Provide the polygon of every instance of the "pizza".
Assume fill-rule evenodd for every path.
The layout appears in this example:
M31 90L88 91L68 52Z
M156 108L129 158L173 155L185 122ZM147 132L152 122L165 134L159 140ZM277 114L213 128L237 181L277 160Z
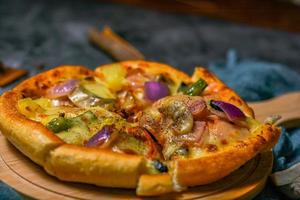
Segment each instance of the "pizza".
M93 71L81 66L61 66L39 74L24 81L10 91L5 92L0 99L0 130L12 144L33 161L44 168L47 173L65 181L87 183L107 187L136 189L137 196L152 196L181 191L193 186L208 184L221 179L240 167L260 152L267 151L276 144L281 130L271 123L261 123L255 120L253 111L241 98L214 75L205 69L198 66L191 77L184 73L164 64L142 61L126 61L100 66Z

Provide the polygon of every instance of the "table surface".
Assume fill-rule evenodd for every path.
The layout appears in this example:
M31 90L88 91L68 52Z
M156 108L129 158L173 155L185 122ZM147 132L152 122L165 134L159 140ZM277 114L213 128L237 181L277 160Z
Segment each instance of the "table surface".
M64 64L72 64L83 65L93 68L99 65L112 62L109 57L88 43L86 35L89 28L93 26L100 28L107 25L139 49L148 59L173 65L191 74L194 66L199 65L205 66L223 59L228 49L235 49L241 58L249 58L284 64L299 72L300 54L300 35L268 29L256 28L244 25L209 19L205 17L161 12L123 5L104 3L92 0L88 1L80 0L75 1L67 0L62 1L54 0L39 1L35 0L12 0L8 1L0 0L0 59L7 65L29 69L31 75L57 65ZM283 198L269 181L264 191L255 199L279 199ZM0 93L9 88L0 88ZM46 66L41 69L41 65Z
M103 0L112 2L111 1L125 4L134 5L145 8L158 9L164 11L179 13L185 13L189 14L210 16L211 17L221 19L264 27L268 27L300 33L300 28L299 24L300 20L300 2L297 0L245 0L241 1L231 0L200 0L153 0L149 1L145 0Z

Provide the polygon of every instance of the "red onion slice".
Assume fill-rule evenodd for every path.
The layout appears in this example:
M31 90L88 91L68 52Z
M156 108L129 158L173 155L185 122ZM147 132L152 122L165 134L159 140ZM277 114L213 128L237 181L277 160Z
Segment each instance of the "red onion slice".
M200 99L196 98L198 99L194 99L187 101L187 103L188 107L192 114L194 119L197 120L203 119L208 115L208 111L206 103L203 99L199 98Z
M104 126L104 127L86 142L85 146L88 147L95 147L99 146L108 140L110 136L111 128L110 126Z
M47 92L47 96L50 98L56 98L63 97L68 95L76 88L79 83L79 80L75 79L69 79L53 87L49 88Z
M215 109L224 112L229 120L233 122L245 119L246 116L244 114L239 108L232 104L226 102L220 101L211 100L210 103L210 105Z
M147 81L149 82L145 82L144 86L146 98L152 101L155 101L160 99L164 97L169 95L170 93L169 88L164 83L153 81Z

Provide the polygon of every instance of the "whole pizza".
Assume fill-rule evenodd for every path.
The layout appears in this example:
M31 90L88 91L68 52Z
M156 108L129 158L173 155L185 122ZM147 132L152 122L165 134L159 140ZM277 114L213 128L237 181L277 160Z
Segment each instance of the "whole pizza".
M252 109L233 91L206 69L197 67L192 77L165 64L142 61L126 61L100 66L95 71L79 66L61 66L28 79L0 97L0 130L12 144L33 161L41 166L50 174L61 180L94 184L102 187L135 188L137 195L151 196L180 191L192 186L208 184L221 179L240 167L260 152L269 150L277 141L281 130L270 123L262 124L255 120Z

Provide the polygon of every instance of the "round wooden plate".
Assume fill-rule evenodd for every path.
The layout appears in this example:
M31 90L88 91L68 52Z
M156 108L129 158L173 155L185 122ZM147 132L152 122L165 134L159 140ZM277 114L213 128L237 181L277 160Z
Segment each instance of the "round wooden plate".
M139 199L141 198L135 195L135 190L104 188L86 184L63 182L47 174L42 168L31 161L6 140L3 135L0 134L0 176L1 180L23 194L32 198L45 199L130 199ZM191 188L184 192L171 194L160 197L162 199L251 199L263 189L268 176L271 171L273 158L271 152L266 152L261 154L260 154L230 175L219 181L209 185L195 187Z

